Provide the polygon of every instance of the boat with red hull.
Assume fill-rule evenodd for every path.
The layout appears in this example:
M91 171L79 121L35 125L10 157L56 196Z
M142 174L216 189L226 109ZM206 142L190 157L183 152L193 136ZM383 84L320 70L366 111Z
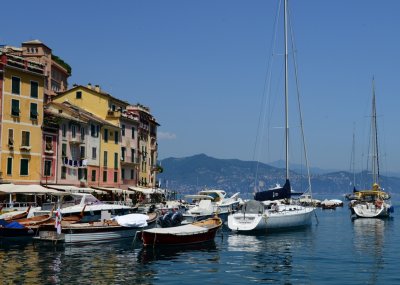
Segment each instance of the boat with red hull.
M222 220L218 217L215 217L181 226L165 228L154 228L141 231L141 237L144 246L157 245L180 245L193 244L211 241L215 238L217 231L221 228L222 224Z

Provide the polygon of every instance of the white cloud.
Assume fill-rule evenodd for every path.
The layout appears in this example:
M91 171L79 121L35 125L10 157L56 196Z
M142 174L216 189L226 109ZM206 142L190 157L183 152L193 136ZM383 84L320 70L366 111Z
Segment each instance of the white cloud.
M176 139L176 134L175 134L168 132L158 132L157 137L158 139L165 140L172 140Z

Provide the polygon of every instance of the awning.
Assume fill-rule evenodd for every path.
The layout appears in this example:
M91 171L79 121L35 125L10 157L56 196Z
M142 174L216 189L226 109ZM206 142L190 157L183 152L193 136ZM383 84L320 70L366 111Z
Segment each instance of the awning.
M127 195L131 194L135 194L135 192L134 191L126 190L118 188L100 187L93 187L93 188L109 192L120 194L126 194L124 195L129 194Z
M107 194L107 192L105 191L99 190L92 188L78 187L71 185L48 185L48 187L53 189L60 190L71 193L92 193L94 192L100 194Z
M43 194L62 195L62 192L46 188L40 185L35 184L29 185L23 185L5 184L1 184L0 187L0 192L11 194L15 193L18 194Z
M140 192L144 194L164 194L165 192L165 190L158 188L148 188L140 187L130 186L132 187L127 187L131 190L136 192Z

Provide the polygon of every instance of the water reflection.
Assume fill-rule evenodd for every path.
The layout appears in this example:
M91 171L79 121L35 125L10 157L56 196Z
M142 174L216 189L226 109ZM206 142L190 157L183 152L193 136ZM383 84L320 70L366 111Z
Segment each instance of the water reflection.
M143 264L150 263L160 260L165 260L169 261L178 260L182 259L182 256L186 256L193 255L196 253L216 253L217 249L216 245L214 241L209 242L191 245L173 246L143 247L139 252L138 257L138 262Z
M277 232L269 234L247 235L232 234L228 236L227 243L227 248L230 258L230 273L241 277L248 276L248 281L267 282L277 282L293 280L294 275L299 273L293 272L294 262L294 252L298 252L310 248L309 239L303 238L309 236L310 230L306 229L287 232ZM252 268L252 272L246 272L243 268ZM242 266L246 263L246 267ZM304 272L302 273L304 278Z
M370 274L369 281L373 284L377 283L380 271L384 268L384 255L383 253L385 241L385 227L389 225L390 221L389 219L358 219L354 220L354 245L356 260L360 265L360 272L365 272Z

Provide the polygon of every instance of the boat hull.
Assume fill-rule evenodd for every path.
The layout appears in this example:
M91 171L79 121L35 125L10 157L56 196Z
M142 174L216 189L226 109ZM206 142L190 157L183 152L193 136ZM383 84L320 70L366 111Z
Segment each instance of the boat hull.
M391 209L390 205L384 203L382 206L378 207L373 203L356 203L356 204L352 206L352 212L355 214L356 218L386 218L390 216Z
M201 243L210 241L214 239L218 230L222 226L222 222L220 218L207 219L207 220L187 225L169 228L157 228L150 230L145 230L141 232L141 236L144 246L155 245L184 245ZM216 220L214 224L209 224L209 226L199 227L195 231L190 228L193 225L202 223L202 222L206 223L210 220Z
M228 217L228 226L232 231L243 232L272 230L282 230L300 227L305 227L311 225L312 221L312 216L314 209L309 207L301 207L297 206L292 208L286 205L286 209L278 211L267 210L262 214L257 214L237 213L233 214Z

